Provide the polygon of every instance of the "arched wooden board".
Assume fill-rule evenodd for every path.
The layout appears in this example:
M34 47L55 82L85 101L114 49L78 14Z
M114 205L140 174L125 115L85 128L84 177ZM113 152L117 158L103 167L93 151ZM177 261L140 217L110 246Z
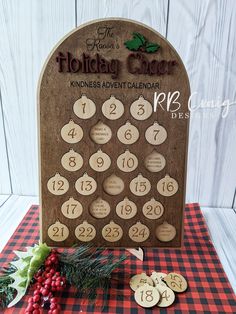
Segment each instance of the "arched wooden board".
M188 77L182 61L172 46L156 31L142 24L129 20L115 18L94 21L77 28L60 41L48 57L41 75L38 91L38 100L40 167L40 203L41 209L40 218L41 240L52 246L68 247L76 243L82 243L81 239L86 236L86 243L91 238L92 243L98 246L119 247L136 247L140 244L144 247L180 247L183 235L183 213L185 202L186 169L188 134L188 101L190 93ZM110 205L110 213L101 220L90 214L90 206L99 197ZM82 211L80 216L73 219L67 217L67 213L62 214L61 207L70 198L80 202ZM159 241L156 231L165 221L176 228L176 235L170 242ZM158 219L148 219L148 207L143 215L142 207L153 198L164 206L163 215L156 215ZM137 213L132 214L129 207L121 208L122 214L116 215L116 205L126 198L137 205ZM151 165L145 167L145 158L155 151L164 157L165 163L158 165L159 160L154 158L154 172ZM127 151L131 152L126 157L135 155L136 161L127 158L116 160ZM157 107L157 112L153 110L155 96L163 100ZM73 218L73 202L69 207L64 209ZM67 154L66 167L61 161L63 156L69 152L74 154ZM166 99L172 96L169 112ZM183 118L173 118L173 112L176 117L180 112ZM177 100L181 107L174 111L178 105L172 101ZM179 91L179 98L175 99L175 91ZM107 187L107 177L113 178ZM126 214L133 218L122 219ZM52 229L59 224L60 230ZM155 208L150 208L151 213L155 213ZM82 228L86 220L86 231ZM76 234L79 226L81 235ZM79 155L80 164L76 165L77 160ZM110 156L104 160L101 156ZM117 225L123 230L116 230ZM90 159L93 154L97 158Z

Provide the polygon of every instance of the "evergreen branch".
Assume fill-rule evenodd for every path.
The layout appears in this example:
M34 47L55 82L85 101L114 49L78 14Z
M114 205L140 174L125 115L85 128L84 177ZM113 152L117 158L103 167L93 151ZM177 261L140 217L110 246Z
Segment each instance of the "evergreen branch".
M80 296L82 296L85 292L90 301L94 301L96 298L97 289L99 288L103 289L104 294L104 299L106 299L110 285L111 273L115 269L127 258L124 254L118 258L114 257L113 254L104 255L104 249L95 249L87 245L77 248L72 254L68 254L65 252L61 253L59 258L60 264L60 271L66 278L69 283L77 288ZM108 300L103 300L105 302Z
M16 290L11 287L8 286L13 283L14 280L9 276L16 271L16 269L13 265L9 265L9 267L5 267L0 270L0 308L4 308L7 307L10 302L14 299L15 291Z

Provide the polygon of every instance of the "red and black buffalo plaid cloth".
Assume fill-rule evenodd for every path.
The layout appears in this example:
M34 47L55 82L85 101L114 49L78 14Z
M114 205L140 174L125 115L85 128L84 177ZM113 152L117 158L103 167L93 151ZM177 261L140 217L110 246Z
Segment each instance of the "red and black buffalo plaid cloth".
M102 300L105 296L101 293L95 306L88 303L87 299L81 299L73 288L69 288L59 296L63 314L82 312L80 313L130 313L134 314L147 313L188 313L192 314L199 313L236 313L236 302L234 294L213 246L210 240L206 225L198 204L187 204L185 211L185 226L184 245L182 249L145 249L145 261L141 262L135 257L127 253L127 260L114 272L109 293L107 306L102 309ZM129 286L129 281L131 276L141 272L145 272L150 275L153 270L167 273L172 271L181 273L188 280L188 288L186 292L176 295L175 303L170 307L161 309L157 307L150 309L144 309L135 303L134 295ZM21 250L38 242L39 235L38 218L39 217L38 206L32 206L5 247L0 257L1 266L12 260L14 256L13 250ZM28 296L25 296L15 307L3 311L4 314L15 314L24 313L27 303ZM116 249L112 252L117 256L125 252L124 250ZM28 292L31 294L32 290Z

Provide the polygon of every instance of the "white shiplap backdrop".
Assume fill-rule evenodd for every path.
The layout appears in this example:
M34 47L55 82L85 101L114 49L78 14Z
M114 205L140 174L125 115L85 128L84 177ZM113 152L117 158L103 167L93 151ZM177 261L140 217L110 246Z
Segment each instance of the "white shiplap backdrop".
M33 195L38 195L37 135L36 120L36 91L39 74L46 57L57 41L75 27L92 19L108 17L119 17L130 18L144 23L154 28L167 38L178 51L184 62L190 77L192 92L199 92L192 103L197 106L201 100L230 99L231 102L236 101L236 9L235 0L96 0L0 0L0 194ZM189 147L187 194L186 202L199 202L202 206L217 207L233 207L236 184L236 104L230 108L228 116L222 120L222 109L212 109L204 108L200 109L191 117Z

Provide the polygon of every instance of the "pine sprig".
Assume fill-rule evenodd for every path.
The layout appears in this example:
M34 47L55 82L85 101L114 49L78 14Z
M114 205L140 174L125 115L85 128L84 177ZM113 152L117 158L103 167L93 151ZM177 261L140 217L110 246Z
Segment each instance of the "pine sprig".
M0 308L4 308L8 306L8 305L14 298L15 293L15 289L14 289L8 286L13 283L13 280L9 275L15 272L16 270L17 269L13 266L11 265L7 268L3 268L0 272Z
M108 290L110 286L111 272L116 268L126 259L125 254L118 258L114 257L113 254L104 255L104 250L100 248L99 249L95 249L89 246L82 246L78 248L72 253L68 254L65 252L60 254L59 260L60 262L60 271L66 278L69 283L77 288L80 295L86 294L91 302L96 299L96 293L99 288L103 289L104 297L108 295Z

